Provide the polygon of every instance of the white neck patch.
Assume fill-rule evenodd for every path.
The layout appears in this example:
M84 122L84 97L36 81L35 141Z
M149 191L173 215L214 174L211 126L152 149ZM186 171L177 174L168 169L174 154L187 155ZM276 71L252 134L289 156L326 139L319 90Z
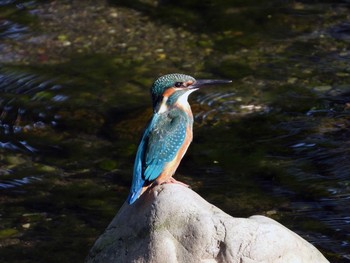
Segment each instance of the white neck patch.
M168 107L166 103L168 99L168 97L163 97L163 99L160 107L159 108L158 113L163 113L168 110Z
M175 103L178 104L180 106L185 107L189 105L188 100L189 95L193 92L197 90L198 89L189 89L188 91L178 98L177 102Z
M190 89L187 91L182 95L178 98L175 104L179 107L186 109L187 108L190 106L188 102L188 98L191 93L197 90L198 89ZM166 112L169 108L167 104L168 97L164 96L158 111L157 113L161 114L162 113Z

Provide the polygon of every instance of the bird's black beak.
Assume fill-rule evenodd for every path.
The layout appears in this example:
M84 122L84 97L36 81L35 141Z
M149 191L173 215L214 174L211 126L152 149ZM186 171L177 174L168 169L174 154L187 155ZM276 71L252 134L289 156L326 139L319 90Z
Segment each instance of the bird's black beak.
M194 83L187 87L190 89L196 89L200 88L204 86L213 85L227 84L232 82L232 80L227 80L203 79L199 79L194 82Z

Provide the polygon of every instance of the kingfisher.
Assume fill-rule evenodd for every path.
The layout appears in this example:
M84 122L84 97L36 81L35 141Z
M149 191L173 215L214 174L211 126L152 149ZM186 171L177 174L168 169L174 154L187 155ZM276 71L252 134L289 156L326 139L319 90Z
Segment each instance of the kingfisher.
M127 201L130 204L134 203L145 190L152 186L167 183L172 183L185 184L176 180L172 177L174 174L189 146L193 137L192 126L193 128L193 116L191 108L188 102L188 96L193 92L204 86L230 83L232 80L200 79L197 80L189 75L175 73L162 76L155 80L151 88L151 93L153 108L153 115L147 125L140 141L136 155L133 172L133 179L131 189Z

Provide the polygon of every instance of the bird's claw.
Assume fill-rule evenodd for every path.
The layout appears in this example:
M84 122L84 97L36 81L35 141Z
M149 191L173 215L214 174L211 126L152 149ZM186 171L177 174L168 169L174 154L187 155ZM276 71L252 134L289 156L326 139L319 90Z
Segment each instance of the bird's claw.
M183 186L189 188L190 186L184 183L179 181L172 177L170 178L166 181L161 184L165 184L170 183L174 184L178 184Z

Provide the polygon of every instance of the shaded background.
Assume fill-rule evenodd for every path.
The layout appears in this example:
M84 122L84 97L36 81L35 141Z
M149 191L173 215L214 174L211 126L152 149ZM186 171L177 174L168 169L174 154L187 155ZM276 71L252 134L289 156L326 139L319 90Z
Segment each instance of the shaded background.
M82 262L96 238L101 234L126 199L131 181L134 156L142 130L152 112L148 89L157 76L180 71L198 78L232 78L233 85L208 88L192 95L190 99L195 116L194 140L175 177L187 183L207 200L233 216L240 217L261 214L274 218L299 234L320 249L331 262L350 262L350 154L349 150L350 50L350 1L285 1L196 0L82 1L28 1L0 0L0 209L0 262Z

